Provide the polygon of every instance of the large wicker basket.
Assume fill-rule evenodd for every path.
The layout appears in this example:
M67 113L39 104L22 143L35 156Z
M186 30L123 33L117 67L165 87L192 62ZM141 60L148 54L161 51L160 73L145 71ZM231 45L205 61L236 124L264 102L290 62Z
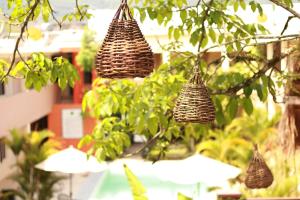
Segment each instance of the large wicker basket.
M267 188L268 187L272 184L273 180L273 175L271 171L265 162L263 158L259 152L258 151L257 145L255 145L254 148L254 153L249 165L247 172L247 175L245 180L245 184L248 188L253 189Z
M123 0L111 23L106 36L102 45L97 53L96 60L96 68L99 76L105 78L123 78L144 77L148 75L153 71L154 63L153 54L149 45L145 39L137 23L133 18L131 14L126 0Z
M195 71L192 78L189 81L183 88L177 100L176 105L173 112L175 120L178 122L183 122L204 123L210 123L214 121L215 117L215 109L211 99L208 93L207 89L201 79L198 71Z

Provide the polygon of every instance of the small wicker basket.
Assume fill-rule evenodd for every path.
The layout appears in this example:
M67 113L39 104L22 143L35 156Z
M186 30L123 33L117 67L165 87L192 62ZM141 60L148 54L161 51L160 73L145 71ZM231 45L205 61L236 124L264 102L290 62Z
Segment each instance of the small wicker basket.
M111 23L106 36L102 45L98 51L96 57L96 68L99 76L105 78L125 78L144 77L148 75L153 71L154 65L154 61L153 54L149 45L145 39L137 23L133 18L128 6L127 0L123 0Z
M265 162L262 156L258 151L257 145L255 143L254 148L254 152L247 171L247 175L245 180L245 184L248 188L253 189L267 188L268 187L272 184L273 180L273 175L271 171Z
M194 73L192 77L189 81L183 88L177 100L176 105L173 112L175 120L178 122L183 122L204 123L210 123L214 121L215 117L215 108L209 95L207 89L202 81L200 77L199 71L195 70L194 69Z

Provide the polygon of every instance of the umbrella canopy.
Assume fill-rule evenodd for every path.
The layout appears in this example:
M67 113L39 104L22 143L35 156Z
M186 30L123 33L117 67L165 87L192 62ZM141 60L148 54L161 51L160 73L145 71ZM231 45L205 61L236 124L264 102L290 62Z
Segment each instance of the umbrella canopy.
M240 169L235 167L207 157L197 154L182 160L165 160L154 163L154 173L159 177L164 180L174 182L180 184L193 184L201 182L211 186L221 186L229 180L235 178L241 173Z
M36 168L46 171L51 171L74 174L80 173L93 172L99 172L105 170L107 167L106 163L99 163L95 157L91 156L87 159L87 154L77 149L72 146L69 147L50 156L45 160L37 165L36 164Z

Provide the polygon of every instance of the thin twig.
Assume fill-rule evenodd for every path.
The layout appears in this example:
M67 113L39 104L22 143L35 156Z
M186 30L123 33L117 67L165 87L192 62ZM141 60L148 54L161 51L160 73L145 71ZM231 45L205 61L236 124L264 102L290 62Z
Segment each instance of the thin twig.
M20 58L23 62L25 65L25 67L26 65L28 69L31 70L30 66L28 65L26 61L23 57L18 48L17 51L17 52Z
M55 20L59 27L60 29L62 26L62 22L59 21L55 15L55 12L50 3L49 0L47 0L47 3L50 9L52 18Z
M283 35L284 33L288 27L290 20L292 20L292 19L296 17L294 16L289 16L286 22L282 31L280 35Z
M75 0L77 10L81 17L80 18L80 22L82 20L84 16L81 11L79 5L78 0Z
M154 142L165 132L162 129L157 133L150 139L139 149L136 151L135 152L124 155L123 157L129 157L139 154L148 147L154 144Z

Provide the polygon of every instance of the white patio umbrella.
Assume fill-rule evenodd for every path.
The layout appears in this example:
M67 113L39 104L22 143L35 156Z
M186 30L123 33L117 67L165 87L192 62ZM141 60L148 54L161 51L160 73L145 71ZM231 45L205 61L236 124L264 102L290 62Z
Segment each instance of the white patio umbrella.
M81 173L94 172L94 173L103 171L107 169L107 164L105 163L99 163L95 157L91 156L87 159L87 154L77 149L72 146L69 147L54 154L48 157L47 159L40 163L36 165L36 168L46 171L66 173L69 174L70 186L70 199L72 199L72 175Z
M196 154L192 156L182 160L164 160L154 163L154 173L159 177L164 180L174 182L180 184L195 184L201 182L205 183L210 186L221 186L229 180L235 178L241 173L240 169L222 162L204 156L199 154Z

